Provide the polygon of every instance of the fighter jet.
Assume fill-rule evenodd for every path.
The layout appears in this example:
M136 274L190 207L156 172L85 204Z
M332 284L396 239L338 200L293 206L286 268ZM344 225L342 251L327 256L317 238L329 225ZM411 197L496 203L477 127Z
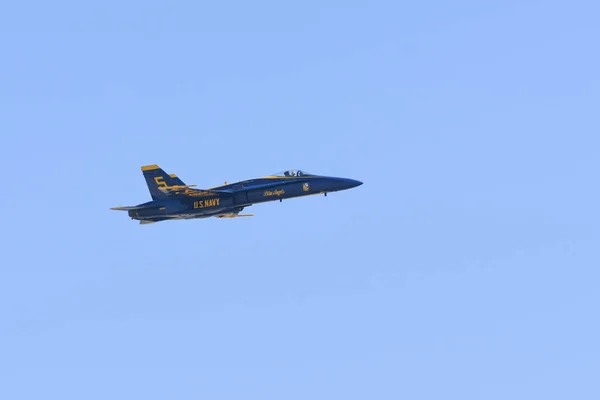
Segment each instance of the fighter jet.
M213 217L222 218L232 218L253 216L253 214L240 214L245 208L254 204L272 201L276 201L309 195L322 194L350 189L359 186L362 182L351 179L316 175L300 170L288 170L284 172L223 185L207 189L197 189L195 185L187 185L174 174L168 174L157 165L146 165L141 168L149 190L152 200L135 206L121 206L110 209L126 211L133 220L139 220L141 224L149 224L167 220L190 219Z

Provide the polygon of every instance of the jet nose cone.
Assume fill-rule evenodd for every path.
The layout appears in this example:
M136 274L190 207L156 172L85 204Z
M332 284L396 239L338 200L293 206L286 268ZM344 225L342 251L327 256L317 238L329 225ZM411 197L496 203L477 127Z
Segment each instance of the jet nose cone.
M350 189L358 186L363 185L361 181L345 178L326 178L324 182L325 183L324 192L328 192L344 190Z
M349 189L362 185L362 182L357 180L342 178L340 184L342 185L340 185L343 191L344 190Z
M351 189L352 188L359 186L363 184L363 182L357 180L349 179L348 178L348 182Z

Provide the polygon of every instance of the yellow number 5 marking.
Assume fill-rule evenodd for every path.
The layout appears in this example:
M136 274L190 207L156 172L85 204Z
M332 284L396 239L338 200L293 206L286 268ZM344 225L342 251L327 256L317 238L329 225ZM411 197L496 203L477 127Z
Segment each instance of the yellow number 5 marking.
M168 187L167 183L163 180L163 176L157 176L159 177L155 177L154 179L156 183L159 187L168 188Z

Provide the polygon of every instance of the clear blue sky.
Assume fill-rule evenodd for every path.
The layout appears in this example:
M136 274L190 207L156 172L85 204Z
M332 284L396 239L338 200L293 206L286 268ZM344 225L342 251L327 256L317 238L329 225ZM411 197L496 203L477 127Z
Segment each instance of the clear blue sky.
M0 287L0 398L5 399L568 399L599 399L600 366L600 215L600 118L600 5L586 1L271 2L6 2L0 13L0 130L3 166ZM250 207L255 218L166 222L144 227L108 207L137 204L150 199L139 166L155 163L202 188L291 168L358 179L365 185L349 191Z

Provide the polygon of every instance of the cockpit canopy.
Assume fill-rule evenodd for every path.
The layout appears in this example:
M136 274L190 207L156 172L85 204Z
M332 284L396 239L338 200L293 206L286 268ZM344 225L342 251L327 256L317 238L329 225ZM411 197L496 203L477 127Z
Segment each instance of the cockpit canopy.
M272 174L272 176L285 177L310 176L314 174L308 173L310 172L295 169L293 170L289 170Z

